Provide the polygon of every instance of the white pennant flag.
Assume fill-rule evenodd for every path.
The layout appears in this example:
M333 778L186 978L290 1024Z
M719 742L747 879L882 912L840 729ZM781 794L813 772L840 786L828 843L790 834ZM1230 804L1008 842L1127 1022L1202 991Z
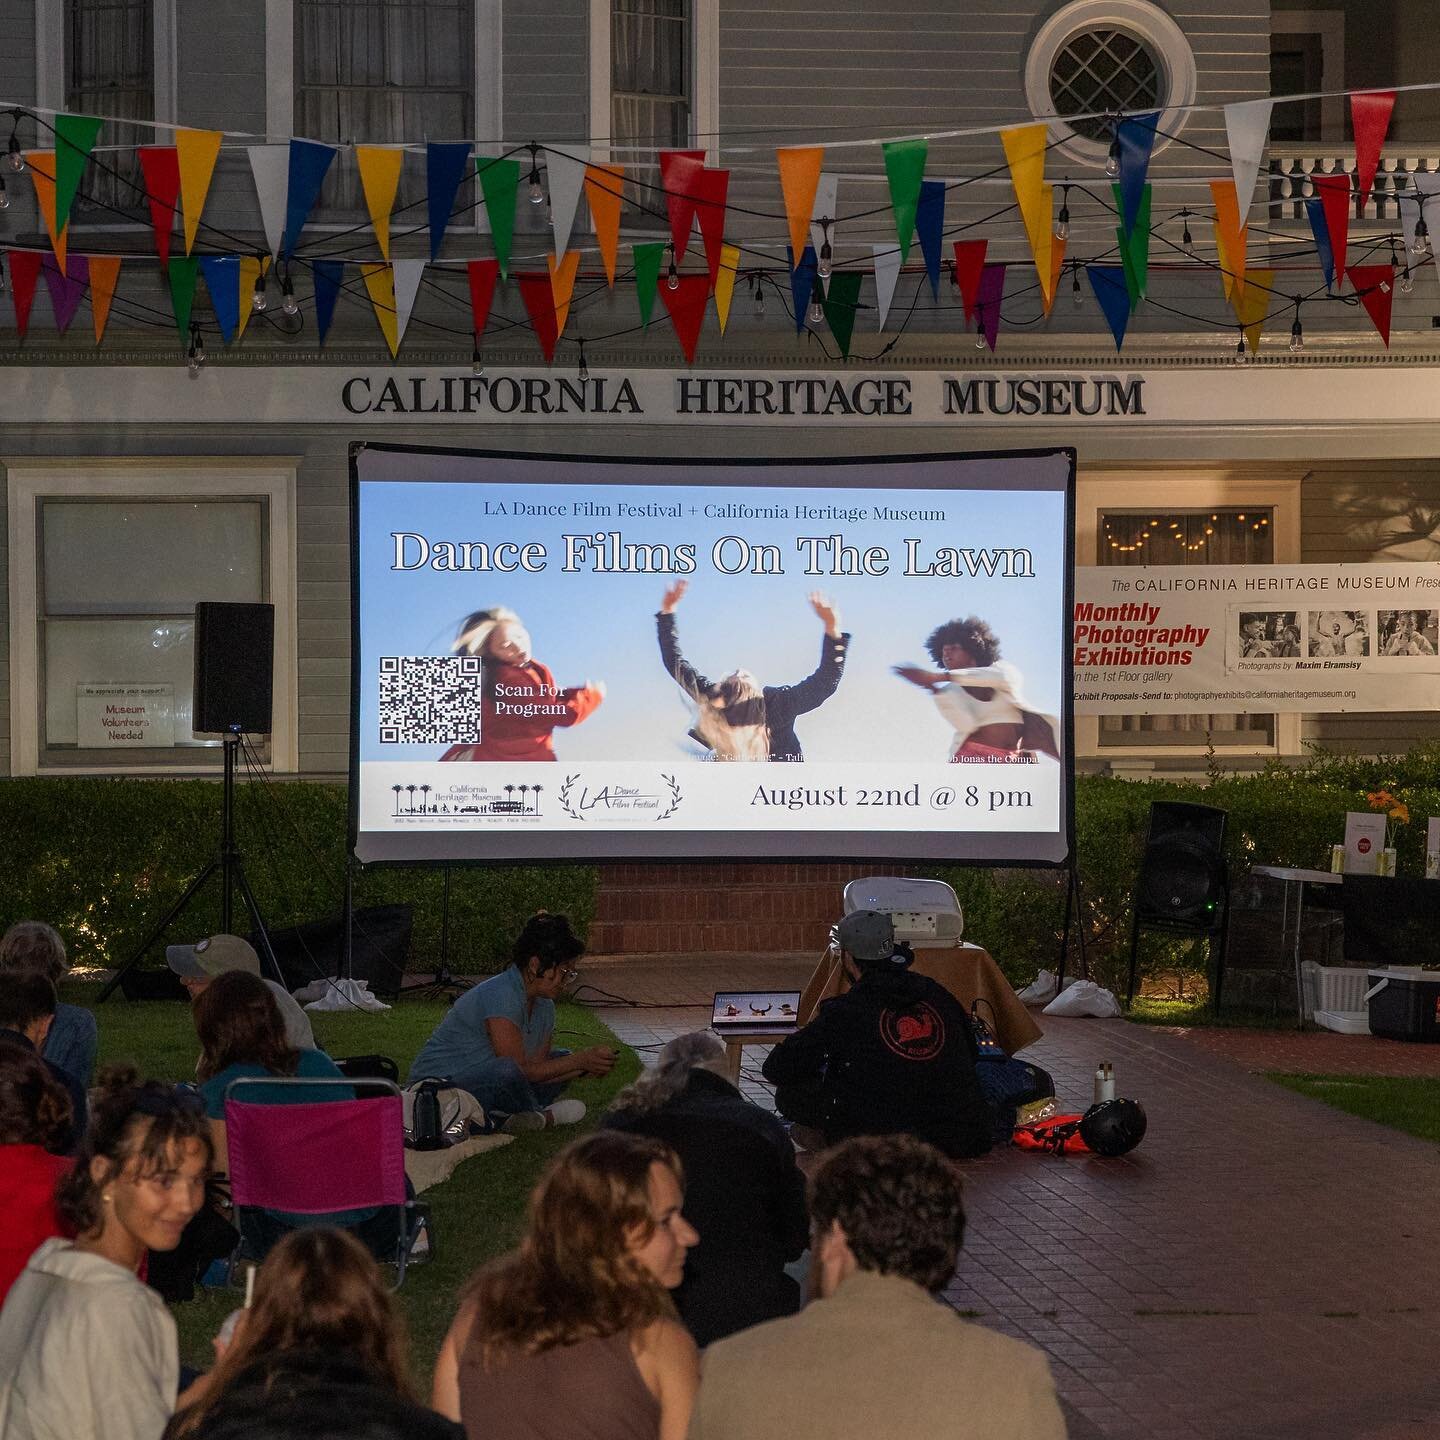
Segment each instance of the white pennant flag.
M585 176L586 161L546 145L545 158L556 255L563 256L569 248L569 243Z
M874 271L877 295L878 330L883 331L894 294L901 266L899 245L873 245Z
M1440 199L1433 198L1440 194L1440 172L1415 172L1410 175L1410 186L1397 194L1398 208L1403 230L1406 253L1401 257L1402 263L1410 265L1412 271L1421 268L1433 258L1433 246L1440 233ZM1417 256L1413 253L1417 223L1422 210L1422 196L1424 214L1431 247L1424 256Z
M836 230L838 177L822 172L818 178L811 222L811 241L818 257L827 237L825 233L827 227L818 224L821 219L829 219L828 236L833 258ZM820 281L828 297L828 278Z
M275 145L259 145L247 147L250 163L259 201L263 227L272 256L278 256L282 243L288 199L289 144Z
M403 339L414 304L423 272L428 262L423 259L395 260L392 265L396 310L396 342L397 350Z
M1224 114L1241 226L1245 224L1252 206L1258 174L1266 152L1273 100L1267 98L1225 105Z

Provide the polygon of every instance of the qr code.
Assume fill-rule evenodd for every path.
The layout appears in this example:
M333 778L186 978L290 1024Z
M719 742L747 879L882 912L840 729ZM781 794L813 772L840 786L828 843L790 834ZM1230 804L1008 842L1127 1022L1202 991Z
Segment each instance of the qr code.
M401 656L379 658L379 726L381 743L475 744L481 741L479 693L481 658L470 656Z

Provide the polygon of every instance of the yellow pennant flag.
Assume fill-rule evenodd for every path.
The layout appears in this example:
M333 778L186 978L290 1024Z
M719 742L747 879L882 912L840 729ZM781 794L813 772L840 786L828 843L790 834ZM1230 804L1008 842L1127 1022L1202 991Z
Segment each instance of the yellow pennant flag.
M739 247L727 244L721 247L720 260L714 292L716 308L720 331L723 336L727 324L741 255Z
M381 253L386 260L390 260L390 219L401 174L404 151L397 147L357 145L355 149L355 156L367 207Z
M1225 297L1235 305L1244 291L1248 243L1248 227L1241 224L1239 203L1233 178L1209 182L1215 210L1215 229L1218 255Z
M238 294L239 298L238 317L235 335L237 341L243 337L253 312L253 298L256 282L261 275L267 273L270 265L270 256L241 256L239 262Z
M92 317L96 342L100 343L103 337L122 261L120 256L93 256L89 257L89 280Z
M618 164L591 164L586 166L584 186L597 240L605 267L608 286L614 287L622 211L624 167Z
M1248 273L1242 291L1237 297L1234 304L1235 312L1249 348L1252 354L1258 353L1261 337L1273 294L1273 285L1275 274L1274 270L1258 270Z
M398 354L399 335L396 300L392 267L388 263L362 263L360 269L377 320L386 340L392 359Z
M789 147L777 149L776 155L791 241L791 251L794 265L800 265L811 224L816 193L823 163L823 147Z
M174 133L180 179L180 190L186 255L191 253L223 138L220 132L201 130L179 129Z
M556 336L563 334L568 315L568 310L576 280L580 255L579 250L568 250L558 259L552 254L546 257L555 309Z
M1043 291L1051 281L1052 220L1052 188L1044 183L1045 158L1048 145L1048 128L1043 122L1002 131L1000 135L1025 229Z
M47 229L61 273L65 274L67 262L67 239L66 226L56 227L56 157L54 151L38 150L23 153L32 177L37 204Z
M1051 271L1048 289L1042 285L1042 300L1044 312L1047 317L1051 314L1057 294L1067 248L1067 240L1056 235L1052 237L1051 252Z

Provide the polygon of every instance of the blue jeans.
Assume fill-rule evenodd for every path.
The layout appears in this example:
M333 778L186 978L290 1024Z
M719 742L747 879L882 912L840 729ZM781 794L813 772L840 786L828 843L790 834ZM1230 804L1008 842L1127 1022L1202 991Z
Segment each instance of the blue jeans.
M493 1114L508 1115L526 1111L542 1111L562 1094L568 1082L533 1084L526 1078L516 1061L495 1057L451 1071L447 1078L451 1084L470 1092L480 1103L489 1117ZM564 1049L555 1049L550 1052L551 1059L572 1053Z

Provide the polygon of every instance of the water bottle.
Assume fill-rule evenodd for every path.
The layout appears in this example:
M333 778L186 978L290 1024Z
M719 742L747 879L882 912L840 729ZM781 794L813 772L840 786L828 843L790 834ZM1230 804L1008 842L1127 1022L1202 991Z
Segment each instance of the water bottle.
M411 1148L418 1150L434 1150L446 1147L446 1141L441 1129L440 1103L438 1097L440 1084L438 1080L427 1079L421 1082L414 1097L413 1110Z
M1095 1071L1093 1091L1093 1103L1097 1105L1116 1098L1113 1063L1109 1062L1102 1062Z

